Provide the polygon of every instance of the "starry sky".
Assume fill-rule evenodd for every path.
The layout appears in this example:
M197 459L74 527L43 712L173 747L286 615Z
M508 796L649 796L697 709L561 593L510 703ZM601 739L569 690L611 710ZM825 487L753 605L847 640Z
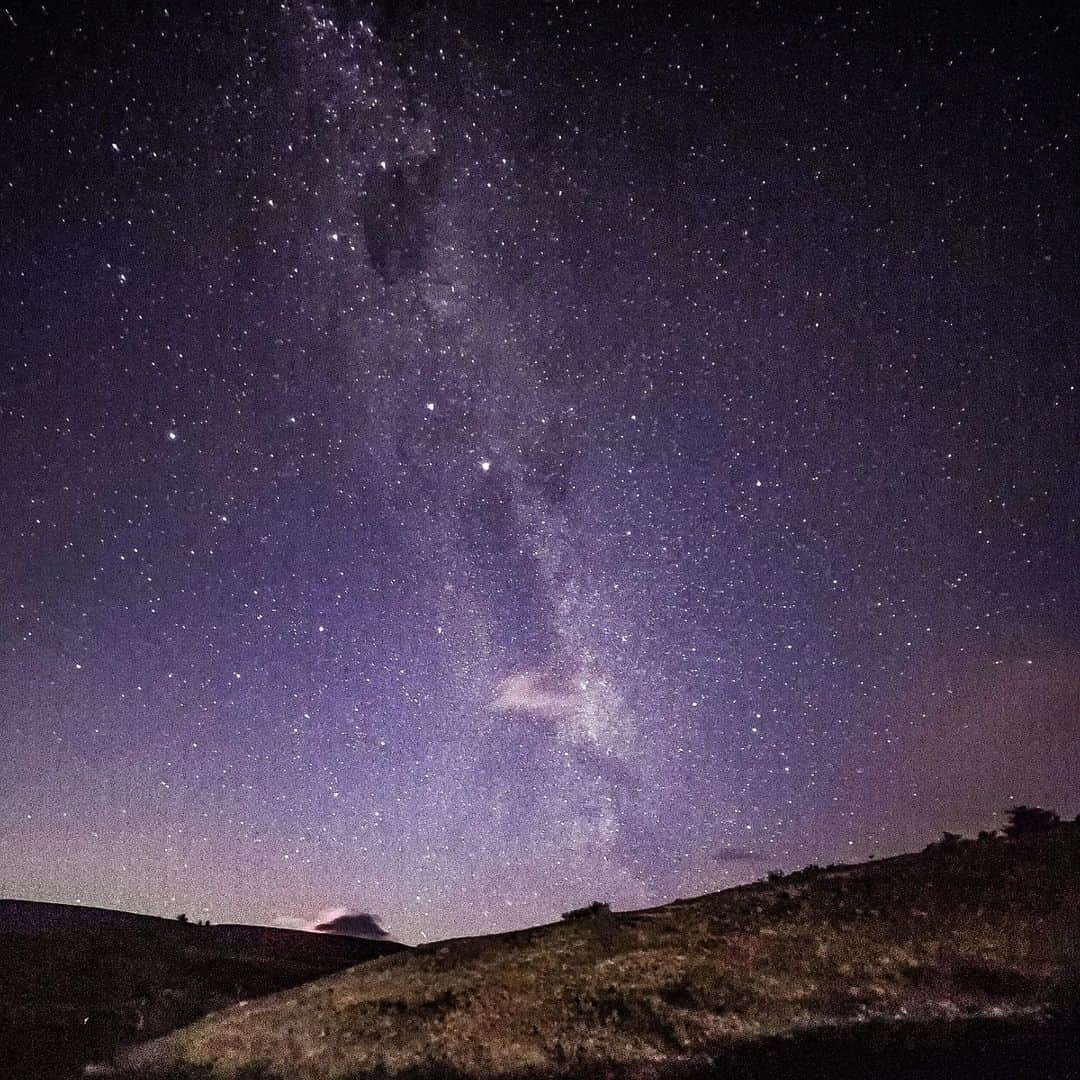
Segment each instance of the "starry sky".
M1080 598L1077 586L1077 166L1080 22L1068 5L944 5L942 9L720 5L502 3L204 5L18 4L1 8L3 173L0 179L0 505L0 894L230 921L302 926L328 910L372 913L405 942L529 925L598 898L624 908L660 903L800 866L883 855L997 823L1011 800L1080 812Z

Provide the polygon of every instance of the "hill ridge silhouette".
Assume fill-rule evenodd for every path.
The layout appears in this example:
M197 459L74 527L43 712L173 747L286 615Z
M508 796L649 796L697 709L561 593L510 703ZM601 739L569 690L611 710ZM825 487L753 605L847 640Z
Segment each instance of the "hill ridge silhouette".
M1080 919L1080 823L1062 823L1035 834L967 840L947 835L921 852L861 863L815 867L718 892L633 912L612 912L600 903L559 922L490 936L447 940L388 957L211 1016L125 1056L131 1076L263 1077L267 1080L360 1080L367 1077L521 1078L574 1077L760 1076L1067 1077L1079 1057ZM800 1071L816 1060L823 1072Z

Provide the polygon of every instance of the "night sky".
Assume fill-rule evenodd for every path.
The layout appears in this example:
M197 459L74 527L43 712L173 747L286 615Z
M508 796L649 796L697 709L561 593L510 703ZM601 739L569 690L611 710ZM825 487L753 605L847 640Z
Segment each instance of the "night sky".
M402 941L527 926L598 898L620 907L652 905L805 865L880 856L998 823L1011 800L1080 812L1080 590L1077 586L1078 134L1080 21L1067 5L951 5L893 16L835 3L813 16L763 2L682 15L675 5L489 4L146 6L99 3L1 7L0 374L0 895L294 926L335 908L375 914Z

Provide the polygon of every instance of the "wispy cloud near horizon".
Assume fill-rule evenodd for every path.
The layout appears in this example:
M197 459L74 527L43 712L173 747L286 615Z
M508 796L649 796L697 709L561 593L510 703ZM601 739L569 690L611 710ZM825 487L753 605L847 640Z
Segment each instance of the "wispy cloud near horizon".
M273 918L274 925L284 928L316 933L323 933L380 940L389 938L391 934L382 927L380 917L373 913L357 911L341 906L323 909L314 919L306 919L297 916L283 915Z

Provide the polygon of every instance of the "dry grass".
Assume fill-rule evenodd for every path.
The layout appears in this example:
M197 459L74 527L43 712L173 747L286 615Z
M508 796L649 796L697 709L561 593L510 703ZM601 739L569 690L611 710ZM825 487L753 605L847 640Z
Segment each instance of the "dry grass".
M215 1078L262 1075L319 1080L381 1075L476 1076L670 1070L704 1060L719 1048L810 1028L901 1017L926 1022L1036 1010L1080 970L1080 829L1070 824L1038 838L966 844L854 867L806 872L644 912L599 915L506 935L448 942L381 959L308 985L218 1013L133 1054L131 1062L173 1069L196 1066Z

